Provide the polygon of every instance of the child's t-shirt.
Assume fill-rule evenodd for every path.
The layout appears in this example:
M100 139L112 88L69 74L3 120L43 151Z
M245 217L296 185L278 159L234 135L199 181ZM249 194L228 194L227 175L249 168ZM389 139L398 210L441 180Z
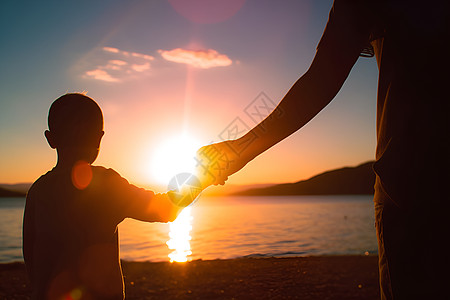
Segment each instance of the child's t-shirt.
M123 299L123 280L119 257L118 233L117 226L124 218L129 217L144 221L155 222L168 222L174 219L179 209L170 200L167 194L158 194L132 185L113 170L85 164L71 170L67 170L55 168L39 178L30 189L27 195L24 217L23 232L23 252L24 258L33 289L33 295L38 299L60 299L63 295L65 300L69 294L89 296L85 299Z

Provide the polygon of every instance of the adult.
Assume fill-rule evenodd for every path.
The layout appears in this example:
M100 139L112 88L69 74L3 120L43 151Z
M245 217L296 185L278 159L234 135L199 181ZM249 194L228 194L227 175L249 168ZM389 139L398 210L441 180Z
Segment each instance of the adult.
M316 54L309 69L292 87L272 113L264 120L241 138L203 147L198 151L207 173L211 175L215 184L224 183L229 176L239 170L255 157L298 130L307 123L327 105L337 94L359 56L376 56L379 69L377 111L377 145L374 169L376 176L375 193L374 197L379 255L381 299L438 299L447 293L450 270L450 260L445 252L446 237L450 236L450 227L447 221L450 203L447 188L450 163L449 156L450 102L448 90L449 68L448 50L450 13L448 1L401 1L335 0L330 13L328 22L317 48Z

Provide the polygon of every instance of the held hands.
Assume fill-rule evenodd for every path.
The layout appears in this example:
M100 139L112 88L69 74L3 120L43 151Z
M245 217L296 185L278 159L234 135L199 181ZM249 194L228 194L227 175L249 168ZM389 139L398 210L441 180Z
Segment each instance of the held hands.
M230 140L205 146L201 148L197 151L197 175L202 183L202 186L224 184L228 177L241 169L252 159L245 154L245 145L238 140Z
M251 152L248 140L242 139L237 139L213 144L205 146L199 149L196 156L197 164L196 174L185 173L181 173L174 177L169 183L169 190L168 195L171 201L178 207L184 207L190 205L204 189L210 185L224 184L228 177L243 168L254 156L250 155Z
M247 138L243 137L236 140L230 140L205 146L199 149L196 156L197 166L195 174L187 173L182 173L178 174L170 180L167 193L171 201L178 207L185 207L194 202L200 193L206 188L211 185L224 185L229 176L235 173L241 169L256 156L257 151L254 142L255 138Z
M196 176L192 174L188 173L181 173L173 177L169 183L168 187L169 191L167 193L170 199L176 206L181 207L185 207L189 205L196 200L196 199L203 190L202 184Z
M242 168L251 160L246 153L249 144L242 141L242 139L237 139L218 143L205 146L199 149L196 156L197 166L195 174L187 173L181 173L172 178L168 187L168 195L171 201L178 207L185 207L191 204L204 189L211 185L225 184L228 177Z

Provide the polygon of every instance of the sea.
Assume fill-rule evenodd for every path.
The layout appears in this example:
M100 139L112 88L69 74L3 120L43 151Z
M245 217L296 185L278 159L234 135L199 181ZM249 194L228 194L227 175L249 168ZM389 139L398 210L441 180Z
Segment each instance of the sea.
M189 214L185 217L186 223L180 225L185 234L178 236L184 239L191 254L186 259L191 260L227 259L241 257L277 257L335 255L364 255L377 254L377 243L374 222L373 195L328 195L326 196L241 196L201 197L189 208ZM167 242L175 237L174 226L164 223L148 223L126 218L119 226L120 254L122 259L133 261L150 261L154 262L169 261L169 256L174 250L169 248ZM22 250L22 221L25 198L0 198L0 263L23 261Z

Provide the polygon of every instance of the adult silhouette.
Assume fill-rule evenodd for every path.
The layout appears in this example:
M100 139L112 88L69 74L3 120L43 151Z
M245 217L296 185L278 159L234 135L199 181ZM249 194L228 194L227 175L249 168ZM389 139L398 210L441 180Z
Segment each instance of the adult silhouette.
M374 169L376 176L375 193L374 197L379 256L381 299L440 299L446 292L450 271L449 259L445 252L446 239L450 234L450 227L447 221L450 203L446 186L450 178L448 172L450 165L449 155L450 103L448 91L448 79L449 61L447 53L449 38L449 5L447 1L391 1L335 0L314 58L307 72L295 83L272 113L264 120L241 138L203 147L198 152L204 171L215 184L223 184L231 174L235 173L257 156L301 128L325 107L337 94L359 56L376 56L379 71L377 105L377 145Z

